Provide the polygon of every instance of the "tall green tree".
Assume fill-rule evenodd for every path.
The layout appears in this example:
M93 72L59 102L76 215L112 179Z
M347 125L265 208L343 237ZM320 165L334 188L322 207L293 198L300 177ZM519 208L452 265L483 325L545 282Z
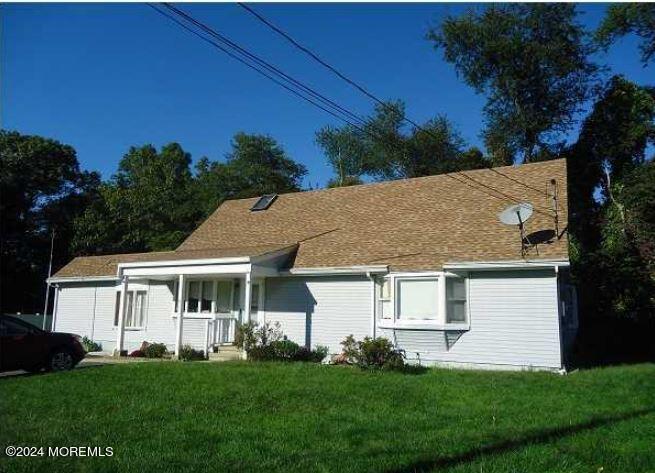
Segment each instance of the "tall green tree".
M56 232L53 265L55 269L67 262L70 257L69 240L74 220L96 196L100 176L96 173L81 172L74 148L55 140L3 130L0 134L0 192L1 236L0 311L42 312L52 231Z
M328 184L328 187L339 187L358 184L362 183L361 176L364 172L364 164L366 157L366 153L365 140L360 131L349 125L342 127L327 126L316 132L316 141L323 150L328 161L334 172L335 176Z
M232 148L224 162L211 162L205 158L199 161L196 167L196 196L203 216L208 215L226 199L245 198L274 193L296 192L302 189L302 180L307 173L306 168L289 157L282 147L270 136L253 134L237 133L232 140Z
M118 252L170 250L176 247L195 226L201 214L193 198L193 177L190 169L191 157L176 142L161 148L159 152L152 146L132 147L120 161L118 171L111 179L100 187L100 199L93 203L77 221L73 246L76 252L83 254L97 254Z
M635 34L641 38L640 50L642 62L646 65L655 58L655 3L643 2L645 3L626 3L610 5L607 11L606 16L595 34L596 40L606 49L615 41L620 37L624 36L631 33Z
M578 140L567 152L569 179L570 232L572 244L572 263L579 287L581 308L588 320L611 316L643 321L654 308L653 299L655 277L649 240L653 237L653 215L651 209L654 189L652 157L647 157L649 146L655 144L655 94L652 89L639 86L620 76L611 79L583 124Z
M325 127L317 132L317 142L323 149L336 175L333 185L357 183L363 175L378 179L388 179L409 178L483 167L487 164L479 151L475 150L464 151L464 141L449 121L442 115L422 124L420 128L406 126L404 104L400 102L391 102L376 107L374 114L366 120L366 125L360 128L345 126L341 128Z
M492 5L480 12L472 11L458 17L448 17L439 25L430 29L427 36L437 49L443 50L445 60L453 64L458 74L479 93L486 95L484 137L486 145L496 164L505 164L515 160L532 161L556 144L559 134L568 130L580 106L589 98L599 69L589 58L592 47L586 32L576 20L575 6L571 4L535 4Z

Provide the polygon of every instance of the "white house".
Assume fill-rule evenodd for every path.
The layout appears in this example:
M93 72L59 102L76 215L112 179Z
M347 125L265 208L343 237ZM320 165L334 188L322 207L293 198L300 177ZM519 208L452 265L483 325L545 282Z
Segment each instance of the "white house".
M555 161L249 199L226 201L174 251L75 258L49 280L55 287L54 329L88 336L110 351L132 351L144 341L165 343L177 353L185 343L204 350L232 343L237 322L279 322L287 337L306 346L326 345L336 354L344 337L385 336L407 352L407 357L425 363L512 369L561 369L576 328L574 291L569 284L567 222L567 181L565 160ZM535 210L526 224L523 242L517 227L501 224L497 215L512 202L530 202Z

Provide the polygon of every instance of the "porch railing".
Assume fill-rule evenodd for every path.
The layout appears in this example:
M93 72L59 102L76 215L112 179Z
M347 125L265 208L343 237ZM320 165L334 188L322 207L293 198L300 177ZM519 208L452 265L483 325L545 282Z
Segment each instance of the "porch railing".
M215 346L230 344L234 343L236 331L237 319L234 315L217 315L212 319L207 320L208 328L208 336L207 345L209 350Z

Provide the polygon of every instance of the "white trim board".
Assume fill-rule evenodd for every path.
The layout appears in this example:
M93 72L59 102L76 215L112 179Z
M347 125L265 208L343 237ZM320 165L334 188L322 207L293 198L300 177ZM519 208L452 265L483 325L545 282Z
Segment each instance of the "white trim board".
M306 276L337 275L356 275L379 274L384 274L388 273L388 266L384 265L378 265L374 266L357 266L335 267L298 268L292 268L287 271L280 272L280 276Z
M70 283L83 282L112 281L117 282L121 280L116 276L90 276L88 277L53 277L46 279L46 282L51 283Z
M568 260L521 260L517 261L497 261L475 262L450 262L443 265L444 270L474 270L478 271L489 270L504 270L513 269L517 270L532 269L549 269L562 267L567 268L570 264Z

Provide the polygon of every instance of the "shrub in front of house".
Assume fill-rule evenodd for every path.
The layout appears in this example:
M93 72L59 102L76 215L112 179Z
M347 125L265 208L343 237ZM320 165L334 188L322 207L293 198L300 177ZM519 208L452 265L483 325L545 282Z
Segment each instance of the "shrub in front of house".
M275 361L275 353L273 349L270 345L254 345L247 350L248 360L253 361Z
M271 342L269 346L270 346L274 354L275 358L284 361L293 361L300 349L300 346L296 343L290 340L279 340Z
M236 343L240 348L245 349L249 360L256 361L303 361L319 363L326 357L329 351L326 347L319 346L313 350L286 339L280 328L280 324L265 324L258 326L252 322L240 325L237 331Z
M383 337L374 338L370 337L365 337L362 341L357 341L353 335L349 335L341 344L343 348L342 354L337 356L335 362L340 363L353 364L365 369L403 370L405 367L405 356L403 351L396 349L391 341Z
M144 349L142 350L146 358L163 358L167 352L167 348L165 344L161 343L152 343L146 345Z
M180 349L179 360L184 361L189 361L204 360L206 359L205 354L202 350L197 350L189 345L185 345Z
M89 338L85 336L82 339L82 344L84 348L87 353L91 352L95 352L102 351L102 345L95 342Z

